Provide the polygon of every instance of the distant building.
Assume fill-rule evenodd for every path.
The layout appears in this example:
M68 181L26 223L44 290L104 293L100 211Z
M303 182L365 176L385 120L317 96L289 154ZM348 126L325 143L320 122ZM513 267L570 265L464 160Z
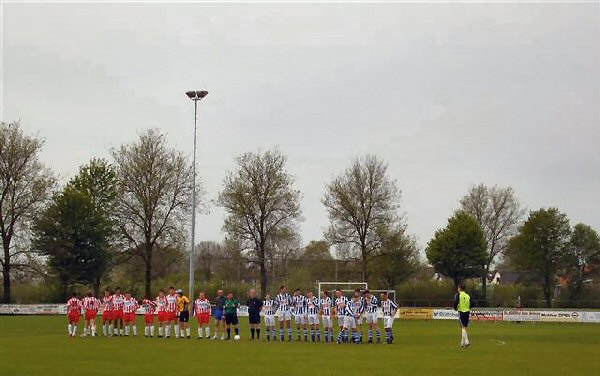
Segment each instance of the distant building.
M436 272L434 267L429 265L427 265L420 268L417 274L417 279L424 280L428 280L437 281L435 282L443 281L445 278L440 273Z
M498 270L490 274L488 278L489 283L495 285L511 285L526 282L530 277L527 272L519 272L502 270Z

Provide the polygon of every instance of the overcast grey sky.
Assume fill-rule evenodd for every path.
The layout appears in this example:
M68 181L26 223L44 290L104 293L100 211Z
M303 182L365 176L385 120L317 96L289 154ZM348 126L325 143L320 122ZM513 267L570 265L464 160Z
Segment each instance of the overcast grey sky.
M170 144L192 155L193 106L183 92L194 88L211 91L199 107L199 167L209 199L214 199L236 155L276 147L289 156L288 167L303 195L304 222L300 228L304 242L320 238L329 221L320 200L327 182L346 168L355 156L374 152L389 162L389 174L398 181L408 227L423 247L437 228L442 227L472 183L512 185L524 207L555 206L569 215L573 224L582 220L600 231L600 10L597 2L585 4L220 4L3 4L3 32L2 121L20 120L27 132L38 133L47 140L42 159L66 181L91 157L109 157L110 148L135 140L141 129L157 127L167 134ZM199 217L199 240L222 239L223 210L212 206L210 213Z

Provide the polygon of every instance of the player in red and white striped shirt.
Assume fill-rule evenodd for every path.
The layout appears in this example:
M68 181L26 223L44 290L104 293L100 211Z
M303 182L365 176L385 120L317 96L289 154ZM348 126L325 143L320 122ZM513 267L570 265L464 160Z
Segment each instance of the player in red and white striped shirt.
M96 319L97 313L100 307L101 302L95 297L93 295L92 291L88 291L87 295L82 301L82 305L85 310L85 319L84 336L91 334L92 336L96 336Z
M135 313L138 308L139 308L139 304L137 300L131 296L130 291L125 291L125 297L123 305L123 311L125 326L125 336L129 336L131 326L133 330L133 336L137 336L136 316Z
M114 334L117 336L121 335L122 337L124 334L124 317L123 313L124 297L122 293L121 295L120 287L116 287L114 295L112 296L113 308L113 322L115 330Z
M145 337L153 337L154 333L154 316L157 304L155 301L151 300L147 296L142 300L142 305L145 309Z
M203 339L203 327L207 339L210 339L210 327L209 325L211 312L211 308L210 301L206 297L204 292L199 292L199 298L194 301L194 315L197 316L198 324L198 339Z
M77 333L77 326L80 320L82 305L81 301L77 298L77 294L75 291L67 302L68 331L69 337L75 337Z
M167 304L166 306L167 318L167 322L165 330L165 338L170 338L170 333L171 325L174 324L175 334L175 338L179 337L179 326L177 322L178 307L177 304L178 300L178 296L175 291L174 287L169 287L169 295L166 296L166 300Z
M103 315L102 313L103 333L104 336L112 336L113 332L113 311L112 294L107 288L104 293L104 297L102 299Z
M158 338L163 337L163 332L165 328L167 321L167 314L166 310L167 302L165 295L165 291L163 289L159 289L159 294L156 298L156 307L158 319Z

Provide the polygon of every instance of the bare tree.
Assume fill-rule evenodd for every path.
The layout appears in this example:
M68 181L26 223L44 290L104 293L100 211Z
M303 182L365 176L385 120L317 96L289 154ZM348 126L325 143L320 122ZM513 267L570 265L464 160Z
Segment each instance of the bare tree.
M271 269L271 281L275 281L277 277L286 285L289 274L289 264L291 260L295 259L299 256L301 247L301 241L300 236L294 228L286 227L274 232L270 238L267 245L266 254L267 261ZM278 273L276 273L276 269L278 269Z
M215 267L216 273L222 279L229 282L239 283L245 281L249 278L255 279L252 272L251 263L248 261L244 252L237 241L233 239L225 239L222 244L220 251L220 260Z
M482 279L483 298L486 299L486 292L487 280L491 267L499 255L505 252L508 246L509 240L517 233L518 225L522 218L525 211L521 209L518 201L515 196L514 191L511 187L501 187L497 185L490 188L482 184L471 187L468 193L460 200L461 210L467 212L475 218L485 234L487 245L488 257L488 261L485 266L485 274Z
M201 241L196 246L196 260L195 265L197 265L196 270L199 271L203 281L210 281L214 273L215 265L221 260L223 251L220 243L213 241Z
M158 248L176 248L182 244L185 236L184 225L191 211L191 198L193 187L192 166L181 152L168 148L165 143L165 137L158 130L146 130L139 138L137 142L123 146L113 151L118 179L117 214L118 222L125 244L131 255L142 259L145 266L145 293L150 297L152 292L151 285L153 276L152 272L153 258Z
M0 234L2 238L3 253L0 257L0 264L3 276L3 301L8 304L11 300L11 273L28 267L30 255L29 238L30 225L34 215L37 211L48 198L55 183L55 178L50 170L39 161L39 154L43 146L43 139L24 135L19 123L1 123L0 125Z
M278 231L285 228L294 228L301 219L300 198L300 192L293 188L294 179L285 169L286 157L278 151L267 151L263 153L246 153L237 158L237 170L229 173L225 179L223 191L219 194L218 203L226 210L227 214L223 228L231 238L238 240L243 250L248 250L256 254L260 271L261 293L267 291L268 278L266 260L266 252L269 239Z
M400 192L397 187L396 182L387 176L387 164L373 154L356 159L352 164L343 174L336 178L327 186L325 195L322 201L328 212L330 225L324 236L333 244L348 244L358 251L361 262L362 280L367 281L369 274L368 264L380 251L382 240L378 229L391 227L401 222L401 217L398 212Z

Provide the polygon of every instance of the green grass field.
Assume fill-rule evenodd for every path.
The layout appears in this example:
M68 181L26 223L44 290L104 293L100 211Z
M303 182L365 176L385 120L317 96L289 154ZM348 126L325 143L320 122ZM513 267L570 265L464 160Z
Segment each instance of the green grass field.
M211 374L240 375L498 375L600 375L600 324L558 324L550 323L524 324L475 322L470 329L471 348L460 349L460 333L457 323L450 321L395 321L395 345L340 345L334 344L250 342L246 318L241 318L242 341L237 342L123 337L119 338L68 338L65 317L0 316L0 375L107 375L109 370L120 370L120 375L192 375Z

